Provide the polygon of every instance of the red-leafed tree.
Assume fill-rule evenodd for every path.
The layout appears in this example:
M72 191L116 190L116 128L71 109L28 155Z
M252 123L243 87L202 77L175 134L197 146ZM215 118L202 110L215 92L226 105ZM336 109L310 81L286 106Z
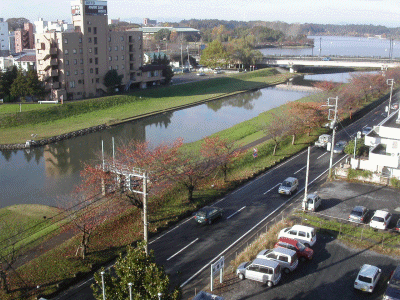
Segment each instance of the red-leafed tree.
M313 83L313 86L316 88L320 89L324 91L329 91L333 90L336 86L338 84L336 84L332 81L319 81L321 82L317 82Z
M273 113L272 111L271 115L272 115L270 122L266 123L263 127L264 133L274 142L274 146L273 155L275 155L278 147L283 138L287 135L288 127L288 125L286 121L286 113Z
M231 163L236 159L240 158L245 152L245 150L240 148L241 147L236 146L235 142L224 139L217 135L212 137L206 137L203 142L200 150L203 157L209 159L214 160L216 165L222 170L224 177L224 181L227 181L227 174Z
M306 131L309 136L313 128L319 127L326 121L327 117L325 110L320 103L314 102L289 102L288 105L288 113L293 115L300 119L298 124Z

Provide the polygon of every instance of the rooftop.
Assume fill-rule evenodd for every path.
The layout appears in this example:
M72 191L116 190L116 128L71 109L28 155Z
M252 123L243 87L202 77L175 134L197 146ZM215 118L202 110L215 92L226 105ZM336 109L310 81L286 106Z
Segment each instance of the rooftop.
M387 127L396 128L400 129L400 124L397 124L396 121L399 116L399 109L395 110L397 111L392 112L392 113L388 119L382 124L382 126Z

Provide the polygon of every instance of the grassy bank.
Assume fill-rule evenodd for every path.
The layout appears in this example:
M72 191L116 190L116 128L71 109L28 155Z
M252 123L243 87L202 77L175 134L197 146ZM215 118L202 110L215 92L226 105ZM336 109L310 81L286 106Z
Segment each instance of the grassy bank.
M171 110L177 107L191 105L208 100L226 96L253 89L284 82L293 74L277 74L276 69L263 69L249 73L237 74L227 77L206 80L175 86L168 86L138 91L129 95L120 95L66 103L62 105L46 104L30 106L31 110L20 113L10 113L14 109L9 105L0 105L0 127L2 131L0 138L0 144L22 143L31 138L31 134L36 134L35 140L38 140L102 124L116 124L122 121L143 115Z

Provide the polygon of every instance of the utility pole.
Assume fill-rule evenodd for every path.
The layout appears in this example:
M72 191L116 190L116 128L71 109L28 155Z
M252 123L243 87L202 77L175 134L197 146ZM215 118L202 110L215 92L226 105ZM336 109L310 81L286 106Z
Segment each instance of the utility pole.
M331 115L332 109L334 114L333 120L331 124L331 129L333 129L331 142L330 157L329 173L328 178L332 179L332 174L333 154L333 150L335 143L336 124L337 120L337 110L338 96L334 97L329 97L327 100L327 105L322 105L329 107L329 109L328 120L332 120ZM330 104L331 99L332 100L336 101L334 103L336 104Z
M148 255L148 231L147 212L147 172L144 172L143 175L143 213L144 231L145 251L146 255Z
M311 147L309 145L308 149L307 164L306 172L306 176L305 189L304 200L302 201L307 202L308 188L309 172L309 165L310 155L310 151Z
M319 53L319 57L321 57L321 56L322 44L321 46L322 42L322 37L320 37L320 42Z
M389 118L391 108L391 104L392 96L393 89L394 79L387 79L386 83L391 86L390 93L389 103L388 110L388 115L387 115Z
M183 48L182 47L183 47L181 42L181 64L182 72L183 74Z
M189 73L190 71L190 65L189 52L189 47L187 44L187 49L188 59Z

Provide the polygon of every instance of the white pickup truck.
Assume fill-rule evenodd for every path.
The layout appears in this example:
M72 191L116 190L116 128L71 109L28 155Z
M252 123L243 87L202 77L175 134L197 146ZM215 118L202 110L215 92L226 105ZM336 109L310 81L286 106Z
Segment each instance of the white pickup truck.
M324 135L320 135L318 139L315 143L315 146L318 147L323 148L327 148L327 144L330 143L331 143L332 138L331 135L327 134L322 134Z

